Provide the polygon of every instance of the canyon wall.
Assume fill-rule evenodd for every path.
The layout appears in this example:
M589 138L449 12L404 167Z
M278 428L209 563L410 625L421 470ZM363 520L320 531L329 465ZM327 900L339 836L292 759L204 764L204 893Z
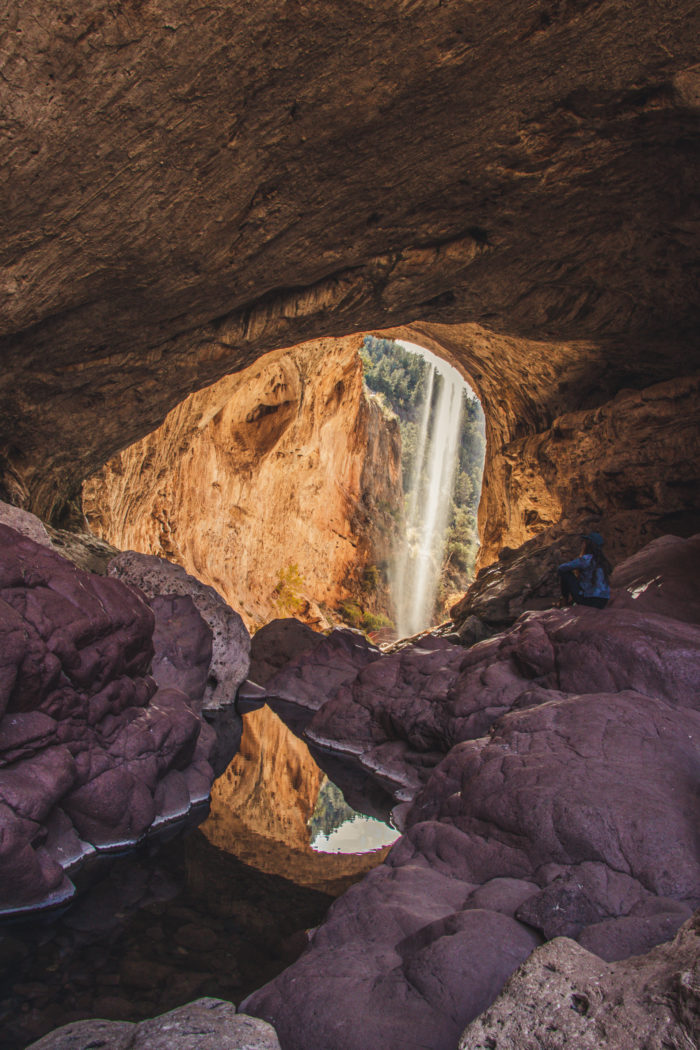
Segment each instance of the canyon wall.
M252 627L277 615L293 614L309 622L326 625L323 609L334 610L346 599L358 600L369 611L390 613L387 585L371 567L385 563L390 555L402 502L399 429L363 391L358 337L341 340L320 340L266 356L248 369L186 398L156 431L109 461L102 471L85 483L82 503L92 530L119 548L155 554L178 563L218 590Z

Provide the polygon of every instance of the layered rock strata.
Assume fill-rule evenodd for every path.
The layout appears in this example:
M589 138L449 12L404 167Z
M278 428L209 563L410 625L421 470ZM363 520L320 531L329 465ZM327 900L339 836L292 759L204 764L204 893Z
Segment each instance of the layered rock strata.
M330 699L317 696L323 643L282 670L265 686L273 706L278 693L288 709L295 690L307 724L306 736L350 755L402 799L404 834L385 862L335 904L307 952L290 969L246 1001L245 1009L274 1023L285 1050L333 1045L341 1050L367 1047L367 1028L383 1047L452 1049L465 1025L490 1005L506 979L540 942L565 935L609 962L640 954L669 939L700 904L700 850L696 820L700 661L700 623L683 602L695 570L700 539L657 541L619 569L625 587L605 611L581 608L524 614L511 629L466 651L441 640L368 661L358 653L358 674L347 674Z
M416 321L479 326L517 342L497 363L502 401L541 400L527 376L533 348L517 340L541 340L578 380L573 389L560 389L561 413L580 408L582 387L596 406L625 386L637 387L697 370L697 235L698 9L692 0L619 6L617 2L548 4L536 11L524 0L429 3L384 0L358 9L317 0L305 6L227 2L200 14L178 0L115 7L106 0L91 0L79 10L9 0L0 24L6 78L3 82L7 165L3 168L2 293L3 395L0 439L5 490L27 500L45 518L56 518L82 481L118 450L149 433L186 394L250 363L259 353L317 337ZM458 360L470 370L471 351L462 343Z
M201 715L212 676L212 632L187 594L180 599L154 597L155 616L144 594L116 579L93 575L79 569L49 548L4 525L0 525L0 609L3 638L3 672L0 683L1 910L30 910L67 899L75 892L67 873L97 853L131 845L166 824L182 820L209 796L219 744L214 731ZM228 646L230 705L247 668L248 637L239 618L237 646ZM229 609L229 628L236 615Z
M253 624L266 621L278 612L325 624L318 604L334 610L343 600L360 597L368 610L390 612L386 582L376 590L368 589L363 579L364 569L389 561L402 501L398 428L363 391L358 338L342 340L321 340L263 358L259 363L190 397L169 415L159 429L112 460L83 487L83 506L92 530L121 550L136 550L173 560L215 588Z

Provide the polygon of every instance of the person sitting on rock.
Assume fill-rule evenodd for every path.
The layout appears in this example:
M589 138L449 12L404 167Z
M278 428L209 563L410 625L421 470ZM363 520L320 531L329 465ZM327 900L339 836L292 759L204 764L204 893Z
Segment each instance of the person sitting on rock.
M584 543L580 556L568 562L559 565L558 570L562 596L561 605L578 604L600 608L604 608L610 597L609 577L612 568L602 551L604 541L600 533L592 532L583 536Z

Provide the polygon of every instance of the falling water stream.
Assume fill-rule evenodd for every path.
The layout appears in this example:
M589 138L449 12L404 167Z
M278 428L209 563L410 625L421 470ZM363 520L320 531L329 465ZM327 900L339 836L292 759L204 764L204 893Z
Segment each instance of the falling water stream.
M462 397L466 384L456 369L427 350L412 343L401 343L404 348L423 357L429 363L426 390L407 501L405 542L395 558L393 585L397 630L400 637L412 635L431 624L438 587L458 456L462 409Z

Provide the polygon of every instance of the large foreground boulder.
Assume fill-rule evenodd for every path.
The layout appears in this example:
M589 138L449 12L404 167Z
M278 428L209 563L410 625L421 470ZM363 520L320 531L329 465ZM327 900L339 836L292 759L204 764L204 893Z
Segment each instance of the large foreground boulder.
M188 598L153 600L159 624L142 594L118 580L84 572L44 545L0 523L0 911L13 913L57 903L70 897L75 890L67 874L94 852L130 846L163 825L185 819L194 807L206 801L214 775L215 732L200 715L210 682L212 632ZM155 637L158 646L157 679L152 676ZM242 646L240 659L247 670L247 646ZM168 655L170 674L160 673Z
M492 1006L464 1031L458 1050L608 1050L690 1050L696 1046L700 1023L700 911L680 930L673 942L661 945L646 955L608 965L567 938L558 938L539 948L513 976Z
M153 676L160 686L175 685L188 693L191 705L214 730L215 736L209 760L216 775L222 774L240 746L242 723L236 707L237 690L247 675L250 662L250 637L242 619L215 590L189 574L180 566L155 556L126 550L110 561L108 571L110 576L127 582L146 595L155 617Z
M279 1043L271 1026L258 1019L237 1013L234 1005L218 999L204 998L152 1019L139 1023L90 1020L75 1022L56 1030L33 1044L28 1050L91 1050L101 1046L113 1050L279 1050Z
M312 670L321 646L267 683L272 699L284 691L284 710L292 706L296 688L310 739L344 753L391 788L402 805L405 833L383 863L335 904L304 955L291 968L247 999L243 1008L274 1023L285 1050L366 1050L369 1045L388 1050L454 1050L462 1028L488 1006L505 980L538 943L566 935L608 963L643 953L672 937L700 904L700 842L697 828L700 722L700 628L686 611L687 581L696 566L697 540L653 543L633 565L619 569L626 593L604 610L578 608L527 613L510 629L467 650L442 640L356 663L354 676L346 673L329 699L319 704ZM656 590L632 583L641 574Z

